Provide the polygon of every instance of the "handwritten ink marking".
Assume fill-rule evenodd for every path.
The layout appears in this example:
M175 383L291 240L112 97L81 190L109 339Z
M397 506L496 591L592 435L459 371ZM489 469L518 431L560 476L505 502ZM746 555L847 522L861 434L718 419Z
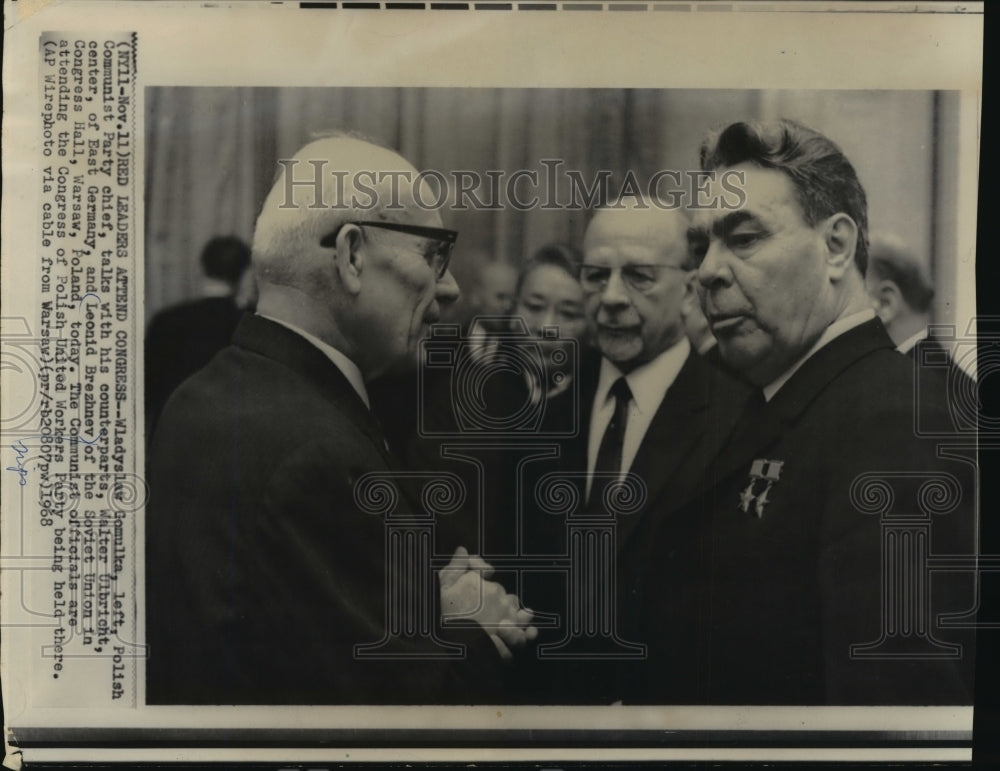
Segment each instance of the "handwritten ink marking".
M5 470L14 472L19 474L19 486L26 486L27 469L25 469L22 462L28 451L27 446L23 444L23 440L19 440L10 446L16 454L15 467L7 467Z
M100 439L104 433L103 427L99 432L97 436L90 440L86 440L79 436L75 437L79 442L83 444L92 445L96 443ZM60 440L67 438L73 439L74 437L59 437Z
M27 484L26 479L28 472L24 466L23 461L28 452L28 447L23 443L27 440L36 439L47 439L55 441L75 440L79 443L87 445L93 445L102 437L104 433L103 427L98 434L94 438L89 440L79 436L75 437L66 437L59 435L54 435L47 437L41 435L35 436L30 436L19 440L10 446L16 455L15 462L16 466L8 467L4 470L15 472L19 475L19 486L24 486Z
M85 301L88 297L92 297L96 298L97 302L100 303L101 299L99 295L89 292L82 296L79 303L78 308L82 307Z

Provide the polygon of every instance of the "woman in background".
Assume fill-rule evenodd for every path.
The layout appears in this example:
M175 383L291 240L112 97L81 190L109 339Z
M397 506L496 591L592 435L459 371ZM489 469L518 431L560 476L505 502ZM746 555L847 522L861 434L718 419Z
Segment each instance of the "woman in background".
M522 321L529 335L534 338L541 354L541 368L535 368L524 373L531 403L537 405L544 401L544 416L539 432L550 434L570 430L578 414L574 411L575 401L568 398L579 385L574 379L583 363L582 343L586 330L582 289L578 279L583 255L576 248L567 244L550 244L541 248L527 261L518 278L512 326L516 332Z

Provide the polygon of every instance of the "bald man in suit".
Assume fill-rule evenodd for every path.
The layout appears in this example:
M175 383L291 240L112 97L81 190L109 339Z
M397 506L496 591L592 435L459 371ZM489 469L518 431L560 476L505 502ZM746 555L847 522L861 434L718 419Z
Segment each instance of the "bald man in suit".
M379 186L375 206L361 209L350 185L334 187L332 174L323 174L324 206L315 206L316 187L277 180L257 220L252 263L260 289L256 314L243 317L230 345L176 391L167 404L152 442L147 520L147 701L159 704L303 704L462 703L495 699L501 659L530 635L529 614L496 583L485 579L490 568L460 548L448 568L433 575L426 543L410 567L418 572L395 580L386 550L388 524L377 512L365 480L383 480L395 520L430 524L430 517L413 495L371 409L366 384L383 374L415 366L420 340L459 291L447 264L456 233L443 229L439 214L414 205L416 170L395 152L344 135L311 142L294 157L302 169L322 160L323 169L347 171L346 180L371 170L402 173L399 191ZM469 626L458 629L445 625L443 615L462 615Z

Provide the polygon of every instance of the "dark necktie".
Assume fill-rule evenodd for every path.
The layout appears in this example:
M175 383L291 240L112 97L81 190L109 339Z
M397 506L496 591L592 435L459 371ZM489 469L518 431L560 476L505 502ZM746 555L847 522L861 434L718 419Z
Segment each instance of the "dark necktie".
M751 393L747 400L742 413L737 423L736 429L733 433L735 434L752 426L760 421L767 406L767 401L761 388L755 388Z
M736 421L725 445L728 450L741 445L759 435L761 425L765 419L765 413L768 404L761 389L755 387L748 397L743 409Z
M591 506L602 501L604 488L613 480L603 475L610 474L617 478L621 472L624 439L627 422L627 411L632 395L625 377L620 377L611 387L609 395L615 397L615 410L601 441L596 458L589 499Z

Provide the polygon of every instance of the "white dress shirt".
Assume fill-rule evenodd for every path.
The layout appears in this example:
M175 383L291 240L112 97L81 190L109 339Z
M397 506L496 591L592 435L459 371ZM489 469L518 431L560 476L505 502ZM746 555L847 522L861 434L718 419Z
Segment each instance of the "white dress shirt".
M769 402L780 389L805 362L819 350L830 342L848 331L869 321L875 317L874 310L869 308L844 317L834 322L828 326L807 353L780 376L762 389L765 400Z
M928 331L926 327L898 345L897 350L901 353L907 354L920 342L928 338Z
M717 341L713 336L709 336L698 345L697 349L697 353L703 356L717 345Z
M219 279L207 278L203 281L202 288L201 297L209 298L226 297L233 295L233 285Z
M370 409L369 399L362 375L358 367L344 354L318 338L293 325L279 319L262 314L257 315L280 325L298 334L316 347L328 357L346 378L366 406Z
M622 455L621 473L627 471L633 463L640 445L655 414L690 353L690 342L683 336L680 341L649 362L638 367L625 376L632 395L628 408ZM602 358L597 387L590 420L587 462L587 495L589 496L598 451L605 432L615 412L615 401L609 393L612 386L622 375L621 371L606 358Z

